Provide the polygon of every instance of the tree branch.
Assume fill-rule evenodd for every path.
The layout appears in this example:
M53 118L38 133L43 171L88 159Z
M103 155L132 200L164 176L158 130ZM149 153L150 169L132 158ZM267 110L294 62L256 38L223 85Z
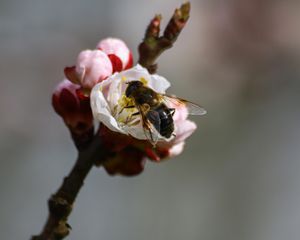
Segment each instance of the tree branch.
M71 227L67 222L69 216L72 210L73 204L80 190L84 183L85 178L93 166L95 161L99 159L105 159L108 153L107 149L102 148L100 138L96 135L90 145L84 150L79 153L78 158L73 168L67 177L65 177L63 182L61 186L56 193L52 195L48 201L49 213L47 221L40 235L34 236L33 235L32 240L58 240L62 239L68 235Z
M143 66L148 69L149 73L155 73L157 69L157 65L155 62L162 52L172 47L177 38L184 27L189 18L190 8L190 2L185 2L187 3L182 4L180 8L176 9L173 15L165 29L165 30L162 36L159 36L160 30L161 15L156 15L151 21L146 30L143 42L138 46L139 54L139 58L138 62Z

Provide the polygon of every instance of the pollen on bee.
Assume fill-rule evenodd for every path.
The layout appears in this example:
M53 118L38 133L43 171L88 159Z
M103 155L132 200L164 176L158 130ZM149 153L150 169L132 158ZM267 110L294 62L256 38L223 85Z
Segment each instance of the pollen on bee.
M118 101L118 103L116 106L115 117L117 120L121 125L123 124L127 125L133 121L137 120L136 119L133 115L137 110L134 106L134 101L130 98L129 98L125 96L127 95L123 94Z
M124 93L118 101L118 105L120 105L122 107L130 106L134 104L133 100L130 98L126 97L126 96Z
M140 80L144 85L147 85L148 84L148 80L147 80L143 77L141 77Z

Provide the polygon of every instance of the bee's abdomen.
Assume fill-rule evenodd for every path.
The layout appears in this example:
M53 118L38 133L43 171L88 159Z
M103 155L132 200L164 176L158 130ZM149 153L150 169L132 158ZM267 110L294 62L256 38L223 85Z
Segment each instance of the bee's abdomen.
M159 131L162 136L168 138L170 138L174 130L174 124L172 114L169 108L164 104L159 104L161 105L157 106L154 110L159 113L160 119L160 129Z

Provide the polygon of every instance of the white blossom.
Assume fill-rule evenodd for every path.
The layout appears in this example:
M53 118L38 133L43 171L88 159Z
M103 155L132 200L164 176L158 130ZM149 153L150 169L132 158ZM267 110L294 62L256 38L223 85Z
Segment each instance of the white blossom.
M134 113L139 111L135 108L123 108L129 105L134 105L133 100L125 96L125 92L128 85L126 83L137 80L142 81L144 85L152 89L158 93L165 93L166 89L171 85L164 77L155 74L151 75L146 69L139 65L138 65L130 69L114 74L105 80L95 85L92 90L90 97L91 97L91 106L94 118L102 123L111 130L120 133L133 136L135 138L143 140L148 139L142 125L141 116L139 115L131 116Z

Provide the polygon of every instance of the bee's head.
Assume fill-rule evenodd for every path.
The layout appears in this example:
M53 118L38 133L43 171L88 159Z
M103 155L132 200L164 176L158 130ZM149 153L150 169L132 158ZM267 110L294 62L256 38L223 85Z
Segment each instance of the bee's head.
M134 92L138 91L139 88L145 85L140 81L133 81L125 83L129 85L128 86L126 89L125 93L126 97L130 97Z

